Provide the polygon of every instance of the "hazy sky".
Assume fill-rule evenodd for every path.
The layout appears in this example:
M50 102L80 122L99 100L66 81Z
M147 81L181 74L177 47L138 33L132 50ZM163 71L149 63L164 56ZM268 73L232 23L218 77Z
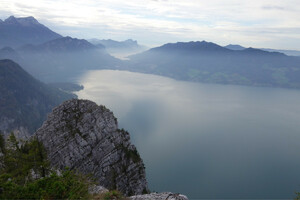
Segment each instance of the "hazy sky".
M205 40L224 45L231 43L237 43L245 46L278 48L283 49L295 49L300 50L300 0L294 0L177 0L0 0L0 18L4 19L11 15L18 17L27 16L33 16L41 22L55 31L65 36L69 35L73 37L84 38L91 38L123 40L130 38L138 40L140 43L151 46L163 44L168 42Z

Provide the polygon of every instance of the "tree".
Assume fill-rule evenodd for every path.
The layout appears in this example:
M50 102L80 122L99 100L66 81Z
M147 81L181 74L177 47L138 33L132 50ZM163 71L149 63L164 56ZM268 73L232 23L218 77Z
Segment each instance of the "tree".
M35 138L30 139L32 140L27 141L22 144L17 140L13 133L9 137L7 144L5 148L4 159L4 172L10 174L14 179L17 183L23 184L29 180L36 179L41 177L45 177L49 172L48 167L49 167L49 163L47 160L46 152L42 144Z
M295 200L300 200L300 193L296 193L297 197L296 196Z
M88 191L90 185L93 183L89 177L78 173L68 169L64 170L60 176L55 171L51 170L47 157L46 151L42 143L35 138L25 142L19 142L12 133L6 143L2 135L0 135L0 147L3 154L3 167L1 168L0 179L0 199L82 199L86 199L90 198Z
M4 154L5 148L5 139L3 134L0 130L0 153Z

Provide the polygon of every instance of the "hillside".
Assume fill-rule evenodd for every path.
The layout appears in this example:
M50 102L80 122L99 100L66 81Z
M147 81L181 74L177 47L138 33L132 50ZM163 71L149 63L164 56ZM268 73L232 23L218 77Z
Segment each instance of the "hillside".
M203 41L201 42L173 43L164 45L130 57L131 59L127 67L129 70L166 76L181 80L210 83L229 84L273 87L300 88L300 57L287 56L281 53L275 52L269 52L258 49L250 48L246 48L242 50L233 50L225 48L213 43Z
M0 49L0 59L8 59L8 58L15 61L19 61L20 60L20 56L13 48L9 47L4 47Z
M18 130L26 134L31 134L39 127L46 118L47 114L51 111L53 107L68 99L74 98L75 96L53 88L35 79L25 71L16 63L10 60L0 60L0 130L5 133L8 133L13 130Z

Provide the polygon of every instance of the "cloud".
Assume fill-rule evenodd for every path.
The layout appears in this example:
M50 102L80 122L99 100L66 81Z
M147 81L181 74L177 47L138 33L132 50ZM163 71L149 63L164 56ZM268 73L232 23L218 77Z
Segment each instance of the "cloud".
M21 2L17 0L0 0L0 16L4 16L9 13L18 16L26 16L30 15L35 17L40 21L51 28L65 35L75 34L71 36L87 38L93 37L102 38L110 38L120 40L130 38L138 39L139 41L148 45L156 45L168 42L196 40L206 40L221 43L219 44L238 43L247 46L259 46L266 45L273 48L299 48L300 30L300 4L295 0L266 0L262 1L258 0L247 1L235 0L212 0L208 1L200 0L193 1L175 0L170 1L164 0L128 0L124 1L118 0L87 0L83 1L79 0L24 0ZM284 46L282 41L278 43L278 40L295 41L293 42L288 42Z
M266 5L262 7L263 9L268 10L285 10L285 8L280 6L270 5Z

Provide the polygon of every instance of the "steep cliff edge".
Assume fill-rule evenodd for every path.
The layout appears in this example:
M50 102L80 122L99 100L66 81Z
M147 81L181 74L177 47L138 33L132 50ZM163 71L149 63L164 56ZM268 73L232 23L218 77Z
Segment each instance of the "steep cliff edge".
M134 145L130 144L130 138L128 132L118 129L117 121L112 112L103 106L99 106L93 102L86 100L80 100L74 99L65 102L56 108L49 114L47 119L42 126L35 134L39 140L43 143L46 149L51 165L60 169L67 167L78 170L83 173L88 174L93 174L99 184L109 189L117 189L127 196L148 192L147 181L146 181L144 164L137 151Z

